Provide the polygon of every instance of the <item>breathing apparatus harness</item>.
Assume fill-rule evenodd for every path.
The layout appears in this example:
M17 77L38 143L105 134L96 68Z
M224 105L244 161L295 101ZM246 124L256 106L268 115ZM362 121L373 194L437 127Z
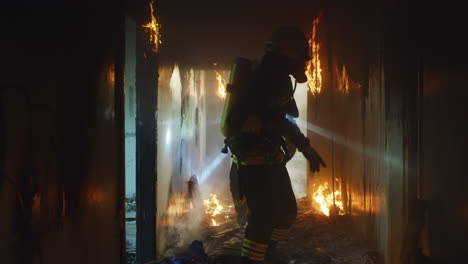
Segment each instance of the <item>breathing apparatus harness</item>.
M234 107L238 106L239 100L239 93L248 86L251 80L252 72L252 64L250 60L243 58L237 58L232 67L229 84L226 87L226 97L221 120L221 132L225 137L224 146L220 151L227 155L230 151L233 162L239 165L251 165L274 164L285 163L289 161L295 151L292 150L288 151L288 146L291 147L291 144L287 145L284 139L280 144L277 142L272 142L269 138L256 135L248 135L240 133L240 128L232 123L232 119L235 111ZM286 97L280 102L276 102L275 105L288 105L293 107L288 110L288 114L293 117L298 117L298 111L294 98L294 94L297 88L297 79L290 95ZM245 148L245 145L255 145L255 151L250 148ZM252 142L245 144L241 143ZM243 154L248 153L248 155Z

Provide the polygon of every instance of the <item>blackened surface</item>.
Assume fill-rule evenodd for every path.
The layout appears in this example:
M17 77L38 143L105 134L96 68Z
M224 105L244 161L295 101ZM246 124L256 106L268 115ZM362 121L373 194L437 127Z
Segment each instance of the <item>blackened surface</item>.
M114 98L116 130L115 128L116 139L121 144L117 144L116 150L118 155L117 162L118 173L117 178L117 221L119 221L120 249L120 264L127 264L126 247L125 216L126 212L125 193L125 131L125 87L124 83L125 69L125 33L123 29L125 28L125 21L123 15L124 13L122 9L117 9L121 15L117 21L117 27L121 29L117 34L116 38L115 71L115 96Z
M156 209L156 185L157 181L156 166L157 155L156 150L156 124L157 114L156 110L157 98L158 77L157 54L153 53L149 44L147 32L141 29L140 25L147 24L143 17L137 18L136 63L136 103L137 107L136 118L136 152L137 172L136 176L137 212L137 263L145 263L155 259L156 255L155 233Z
M259 58L263 55L266 41L272 31L282 24L294 24L300 26L305 31L309 31L312 27L312 21L318 9L317 3L312 1L259 1L235 1L227 3L212 0L191 2L164 0L155 2L161 18L163 39L164 44L161 49L162 59L171 61L175 60L190 65L208 67L215 61L224 67L229 68L234 59L240 56L252 59Z
M119 36L124 30L121 24L122 15L118 2L99 4L86 3L82 6L67 6L49 1L40 2L23 2L14 6L2 2L1 10L2 48L0 52L2 57L0 86L13 83L15 87L23 87L29 99L30 117L26 138L18 141L19 133L5 140L16 144L18 154L22 148L19 142L31 142L30 150L14 160L16 154L9 153L5 163L12 169L8 174L13 175L20 173L20 169L11 167L19 160L34 184L30 186L19 186L29 196L25 212L31 212L32 228L25 227L20 230L26 234L22 238L32 237L36 240L22 239L32 243L32 247L20 246L16 248L21 256L29 257L36 262L49 263L117 263L121 260L120 253L122 243L119 217L121 206L117 198L123 175L119 163L122 157L117 120L121 119L118 100L123 88L119 79L122 65L115 62L120 55ZM11 245L15 234L6 236L0 236L1 245ZM18 113L10 113L7 118L11 120L26 120ZM5 251L14 252L15 248L1 246L0 251L2 257ZM7 219L17 212L7 210L1 214ZM15 263L14 258L2 258L2 262ZM1 195L10 195L9 191L2 189ZM13 203L17 197L13 191Z
M331 171L323 170L323 176L328 178L330 174L341 179L345 184L349 206L354 216L354 226L385 253L387 263L400 263L407 252L409 245L401 242L418 240L423 224L429 225L429 234L432 252L425 249L439 263L465 258L467 230L466 220L467 215L466 180L462 158L467 145L466 135L467 125L462 119L468 113L464 103L467 99L466 79L467 65L466 43L461 34L466 18L461 14L463 9L455 6L405 5L401 4L373 10L357 7L350 9L331 9L326 21L336 62L331 62L331 81L325 73L324 87L321 94L308 100L312 109L309 121L331 132L330 138L310 134L318 149L332 165ZM334 66L346 65L350 78L361 83L361 91L339 92L336 87L339 76L334 73ZM418 79L423 80L423 102L418 102ZM418 173L422 179L420 201L417 201ZM423 110L422 120L418 120L418 108ZM424 209L430 214L426 222L423 218ZM418 172L418 156L422 166ZM421 65L422 75L417 71Z

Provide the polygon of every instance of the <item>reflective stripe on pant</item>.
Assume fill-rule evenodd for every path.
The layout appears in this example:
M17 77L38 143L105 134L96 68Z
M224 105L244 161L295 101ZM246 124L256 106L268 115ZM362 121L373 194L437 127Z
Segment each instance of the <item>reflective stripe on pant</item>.
M288 229L274 228L273 228L271 237L271 241L275 242L285 240L287 239L287 235L288 235L289 231Z
M245 234L246 238L259 243L268 244L272 237L274 228L281 230L289 229L296 217L297 211L296 199L293 192L289 175L284 165L261 165L257 166L239 166L239 175L241 178L242 191L246 199L250 214L249 213L248 224Z
M264 261L265 253L267 249L268 245L266 244L259 243L246 238L244 238L242 246L241 256L253 261L260 262Z

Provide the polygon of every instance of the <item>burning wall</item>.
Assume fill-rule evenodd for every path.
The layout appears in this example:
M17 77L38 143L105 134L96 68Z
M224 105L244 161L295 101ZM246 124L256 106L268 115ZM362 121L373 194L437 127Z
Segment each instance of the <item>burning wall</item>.
M387 185L385 168L393 167L390 174L398 173L401 168L398 154L393 160L389 152L397 152L397 145L390 151L384 139L387 135L385 131L385 114L383 78L378 54L372 54L376 64L372 67L365 63L360 64L368 67L356 67L355 60L349 60L345 50L346 43L336 38L326 38L325 34L338 35L336 28L329 27L330 32L326 31L327 16L315 18L312 24L310 39L312 59L307 69L309 92L307 120L299 120L302 129L308 129L313 145L324 157L329 166L314 177L308 184L308 193L314 200L314 204L319 212L330 214L331 204L337 205L337 214L349 214L364 221L356 227L363 233L370 234L380 228L387 229L389 218L384 214L387 198L383 186ZM199 173L198 168L210 168L211 161L224 162L223 174L227 175L229 163L221 160L217 154L222 143L221 137L218 143L209 141L219 136L217 119L220 111L209 111L209 109L220 109L224 92L223 87L228 73L220 69L198 70L183 65L177 70L171 65L162 69L160 81L160 105L159 146L158 153L171 153L166 156L160 154L158 163L164 165L159 175L162 191L159 192L158 202L163 203L159 208L166 208L172 193L183 192L186 180L195 173L202 179L201 185L215 185L204 182L211 173ZM387 246L388 233L382 233L379 242L383 248ZM168 99L174 95L172 105L168 107ZM197 104L204 100L204 110ZM394 137L391 142L398 143L399 137ZM207 123L205 125L197 124L194 120ZM367 75L368 80L363 81L362 75ZM211 153L210 146L217 146ZM372 218L365 219L365 215L372 215ZM220 193L209 191L203 194ZM400 128L395 127L397 135ZM356 72L362 73L356 78ZM372 224L377 228L371 230ZM204 99L200 96L204 92Z
M327 23L323 16L313 20L310 38L312 59L307 68L309 94L307 120L297 120L302 129L308 129L313 145L324 157L329 167L313 177L308 183L308 193L316 210L328 216L334 211L338 214L348 214L362 220L362 224L357 224L357 228L364 234L381 231L371 230L370 226L375 225L377 229L388 226L388 219L384 214L387 198L382 194L386 181L381 175L386 167L393 166L395 172L400 170L398 157L392 161L383 139L386 135L384 116L385 112L382 81L383 77L379 62L373 67L356 69L355 64L343 58L339 45L331 43L329 38L325 38L326 30L319 28ZM217 184L206 180L215 180L209 175L226 176L229 169L229 161L219 157L219 149L222 145L222 139L218 131L219 117L228 72L214 66L209 69L197 70L183 65L175 67L171 65L160 69L159 127L158 172L160 189L158 193L159 208L176 207L175 212L184 212L194 210L185 198L177 196L185 191L185 182L193 175L199 176L201 187L217 186L215 191L211 188L203 193L207 212L211 215L211 224L216 226L219 206L215 199L206 195L220 193ZM368 82L361 83L362 78L356 78L350 72L367 71L369 78ZM188 222L179 218L177 222L179 230L187 230ZM388 233L382 233L379 244L383 247L387 246ZM167 210L161 210L158 219L162 219ZM365 220L365 216L371 214L374 218ZM216 169L217 164L223 164L221 168ZM227 187L227 178L223 184ZM160 237L165 232L158 232Z
M309 95L309 116L307 125L312 143L322 155L329 166L313 177L309 184L309 193L318 210L326 214L330 214L330 204L333 204L333 193L339 214L347 214L351 216L353 228L367 239L373 241L379 251L384 254L388 263L395 263L400 249L397 243L391 243L401 239L405 210L403 206L407 194L404 186L408 178L405 172L402 119L400 115L404 109L402 105L402 94L400 89L389 90L389 86L385 85L385 63L379 50L377 40L372 38L371 26L359 23L365 20L361 17L355 23L347 23L350 15L337 12L327 16L323 16L317 32L320 46L320 55L323 79L321 92ZM372 45L374 53L362 50ZM358 26L361 34L353 34L357 32ZM367 36L361 33L368 30Z

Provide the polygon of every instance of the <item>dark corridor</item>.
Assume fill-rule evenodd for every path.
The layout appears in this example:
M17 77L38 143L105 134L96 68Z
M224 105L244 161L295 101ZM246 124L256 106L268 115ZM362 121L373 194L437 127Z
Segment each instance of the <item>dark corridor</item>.
M188 202L187 182L197 175L203 200L216 203L212 194L217 194L227 211L231 202L227 182L229 175L229 157L220 153L223 142L218 128L223 102L219 94L228 77L232 61L237 57L260 58L270 31L282 24L296 24L310 37L320 64L311 65L322 74L320 89L304 89L302 116L298 123L327 162L328 167L313 176L299 160L290 172L298 201L312 207L303 206L295 232L302 245L314 239L301 235L301 231L319 226L334 231L330 208L319 208L314 202L319 188L333 188L333 201L339 198L339 218L346 222L344 233L357 238L379 256L379 264L420 263L415 256L424 255L434 263L468 263L468 177L465 169L468 128L465 120L468 113L468 41L465 35L467 20L465 7L387 1L378 5L360 1L344 4L302 0L245 2L144 0L132 1L64 3L56 1L4 3L0 9L1 46L0 55L0 262L13 264L98 263L129 263L126 237L128 202L125 181L125 148L126 96L130 95L127 76L134 77L136 206L134 224L137 230L135 264L156 263L196 239L209 241L218 232L236 232L230 222L218 224L208 215L195 213L196 202ZM134 64L127 63L130 48ZM289 253L298 249L288 243Z

